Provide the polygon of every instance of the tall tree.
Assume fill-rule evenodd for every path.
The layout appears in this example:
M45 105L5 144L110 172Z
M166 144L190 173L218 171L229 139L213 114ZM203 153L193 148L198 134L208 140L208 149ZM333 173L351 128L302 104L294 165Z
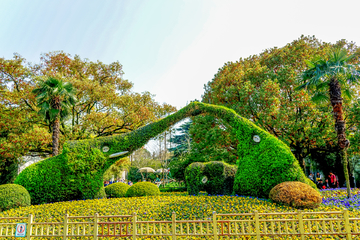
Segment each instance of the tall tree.
M37 98L38 107L40 107L39 114L43 116L46 122L48 122L52 127L52 152L53 156L59 155L59 148L60 126L60 121L65 119L69 114L70 107L75 105L76 99L75 94L75 90L71 84L63 81L63 80L51 77L50 76L47 80L39 82L39 87L33 90L33 93L37 95L36 100Z
M334 158L336 143L336 135L333 130L333 117L331 113L331 106L325 102L316 102L310 101L315 90L307 91L296 91L295 89L298 85L298 75L307 69L306 61L317 56L322 57L334 46L346 47L350 52L360 52L360 48L352 43L342 40L334 44L322 42L314 37L301 36L300 38L280 48L275 47L264 51L259 54L233 62L227 62L218 70L213 79L205 85L205 92L202 99L203 102L226 106L232 109L242 116L252 121L287 144L304 169L310 170L303 160L310 158L318 163L322 162L322 157L325 153ZM195 119L190 131L192 139L192 159L196 161L200 160L223 159L230 162L236 159L238 152L231 149L237 144L229 131L223 131L229 127L220 120L206 116L200 116ZM343 171L337 172L341 181L345 179ZM359 114L354 107L353 115ZM334 170L335 166L328 166ZM323 167L318 164L319 169ZM208 146L209 150L203 147ZM355 121L352 126L356 125Z
M306 60L314 56L323 56L332 45L323 43L314 37L307 37L303 36L281 48L275 47L264 51L258 55L254 55L234 62L228 62L216 73L213 79L205 85L205 91L202 101L208 103L223 105L234 110L242 116L249 119L289 145L301 165L305 168L305 159L313 149L323 148L334 137L329 125L331 121L331 116L328 111L328 106L314 103L310 101L310 96L306 91L301 92L295 91L298 74L306 69ZM222 157L226 155L230 162L236 160L237 156L235 137L231 137L230 131L224 131L228 126L219 119L210 120L208 116L203 120L195 120L191 131L193 139L193 148L200 152L199 158ZM216 152L203 154L201 145L204 141L208 141L207 146ZM217 133L217 136L221 136L221 143L213 136L210 132ZM224 152L225 148L229 151Z
M0 184L11 183L16 177L18 170L18 165L22 163L22 156L26 154L30 151L39 152L48 152L50 144L48 132L37 124L42 121L38 114L32 109L34 97L32 93L32 83L31 85L32 74L26 65L25 59L16 54L12 60L6 60L0 57Z
M308 69L302 73L301 77L304 82L299 88L300 89L315 87L317 92L314 99L323 99L325 95L323 90L326 89L330 100L335 121L335 129L337 136L337 140L340 151L341 160L343 164L343 169L346 181L347 191L347 196L349 199L351 195L350 188L348 168L347 150L350 144L349 140L346 137L345 131L346 129L345 120L343 110L343 105L342 88L344 89L344 93L349 97L351 89L348 87L355 84L360 80L360 71L357 69L358 65L350 64L350 63L357 55L348 55L347 49L341 48L336 48L328 53L326 57L321 57L312 61L308 61Z

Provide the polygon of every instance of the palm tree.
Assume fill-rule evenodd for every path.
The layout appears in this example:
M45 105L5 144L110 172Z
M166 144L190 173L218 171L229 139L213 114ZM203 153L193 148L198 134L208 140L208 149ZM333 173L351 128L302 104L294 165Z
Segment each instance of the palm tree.
M333 114L335 121L335 128L337 135L339 150L346 182L347 190L347 197L350 198L350 190L347 154L347 148L349 147L350 143L345 134L345 128L346 130L345 121L343 115L343 102L341 86L350 86L358 82L360 78L360 71L356 69L358 66L348 63L357 56L353 55L348 55L346 49L338 48L329 52L326 58L319 58L313 61L308 61L308 69L301 74L301 78L304 83L297 88L300 89L316 87L316 91L315 98L321 99L325 96L321 90L327 89L328 93L327 99L329 97L333 110ZM350 97L350 92L348 88L343 92Z
M63 120L69 113L70 107L74 105L76 101L75 90L71 83L67 83L53 77L49 77L47 80L39 82L39 88L34 89L33 93L37 95L36 98L39 108L40 106L39 114L43 116L46 122L51 126L52 134L52 152L53 156L58 155L59 151L60 120Z

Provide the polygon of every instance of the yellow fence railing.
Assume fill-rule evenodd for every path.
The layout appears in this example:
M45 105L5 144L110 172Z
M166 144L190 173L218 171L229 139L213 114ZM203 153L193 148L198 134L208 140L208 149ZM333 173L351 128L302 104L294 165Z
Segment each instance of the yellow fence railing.
M243 237L247 239L261 239L265 236L271 237L275 236L286 239L293 237L295 239L306 239L310 236L321 238L337 236L344 239L358 239L360 224L360 218L349 218L348 210L336 212L310 212L266 213L222 214L213 213L212 217L206 220L177 220L174 212L170 221L139 221L136 213L131 215L113 216L100 216L96 213L95 216L65 216L63 222L35 222L33 214L26 217L17 217L0 218L0 239L15 239L18 230L17 227L20 222L26 224L26 235L21 239L78 239L82 238L91 239L140 239L148 237L159 237L162 239L182 239L192 237L208 239L236 238L237 239Z

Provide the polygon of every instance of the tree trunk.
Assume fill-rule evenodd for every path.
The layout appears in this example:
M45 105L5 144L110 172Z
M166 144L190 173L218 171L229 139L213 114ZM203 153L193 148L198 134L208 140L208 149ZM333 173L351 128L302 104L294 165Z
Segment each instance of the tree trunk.
M338 143L340 150L341 161L343 165L343 169L347 188L347 197L349 198L351 197L350 186L349 176L348 169L347 164L348 166L347 155L347 149L351 143L346 138L345 131L346 127L345 126L345 122L343 118L343 114L342 105L343 100L341 96L341 88L340 84L335 76L330 79L329 88L330 99L333 109L333 113L335 120L335 128L337 135Z
M55 97L53 100L53 105L51 106L55 109L59 110L59 111L54 121L52 126L53 130L52 141L53 146L52 149L52 155L55 156L59 154L59 144L60 126L60 114L61 108L60 99L59 97Z
M55 118L57 119L53 122L52 131L53 129L52 140L52 155L55 156L59 154L59 142L60 126L60 122L58 118Z

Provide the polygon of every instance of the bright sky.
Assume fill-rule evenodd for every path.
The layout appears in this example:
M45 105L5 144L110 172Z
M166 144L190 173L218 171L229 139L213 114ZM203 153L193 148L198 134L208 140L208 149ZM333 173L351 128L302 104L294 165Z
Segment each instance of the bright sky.
M343 38L360 44L359 17L358 11L360 4L358 0L344 0L340 1L326 0L251 0L98 0L0 0L0 56L9 59L17 52L32 63L39 62L40 54L52 51L61 50L72 55L78 54L81 58L108 63L118 61L123 65L124 77L134 83L134 91L139 92L148 91L156 95L156 101L169 103L179 108L196 99L200 100L203 93L203 87L226 62L249 56L275 46L281 47L303 35L314 35L323 41L334 42Z

